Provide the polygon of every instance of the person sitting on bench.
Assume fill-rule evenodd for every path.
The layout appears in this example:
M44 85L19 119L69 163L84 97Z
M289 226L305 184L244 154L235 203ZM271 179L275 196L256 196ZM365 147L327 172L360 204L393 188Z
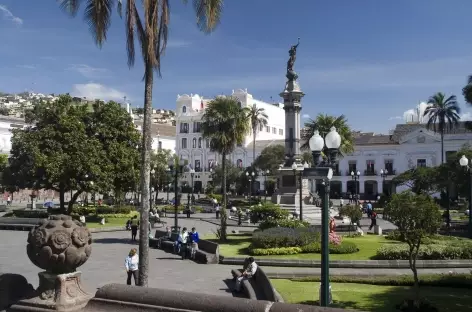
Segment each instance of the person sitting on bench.
M241 291L241 285L243 281L243 280L247 280L253 277L255 274L257 270L258 266L255 262L254 258L249 256L248 261L249 263L245 270L243 271L241 276L237 278L235 288L236 291L239 292Z

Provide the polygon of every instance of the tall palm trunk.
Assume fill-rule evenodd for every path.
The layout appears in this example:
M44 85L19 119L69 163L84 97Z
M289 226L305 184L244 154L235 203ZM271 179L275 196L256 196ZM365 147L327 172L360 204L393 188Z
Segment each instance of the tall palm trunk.
M253 129L253 159L252 163L253 169L254 170L255 157L256 153L255 149L256 147L256 131L255 127L253 127L254 131ZM252 188L252 183L250 186L250 190L249 197L251 198L252 193L253 189Z
M226 241L227 237L226 233L227 229L227 209L226 211L227 195L226 188L227 182L226 161L226 153L222 153L222 165L223 177L222 186L223 190L222 195L222 206L220 210L220 225L221 223L220 230L220 240L222 241Z
M445 163L444 162L444 130L442 130L441 133L441 164Z
M145 95L144 110L143 133L142 141L141 164L141 200L139 246L139 285L147 287L148 283L149 253L149 208L150 203L149 199L150 173L151 135L152 94L153 84L153 69L151 64L147 59L145 62Z

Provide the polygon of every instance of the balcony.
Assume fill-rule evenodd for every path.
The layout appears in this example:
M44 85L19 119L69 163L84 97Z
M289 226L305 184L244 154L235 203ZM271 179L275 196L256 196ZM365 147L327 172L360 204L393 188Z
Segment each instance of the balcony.
M356 169L352 169L354 170L347 170L346 172L346 176L351 176L351 172L354 172L355 175L358 170Z
M375 176L377 175L377 171L375 170L364 170L364 175L367 176Z
M384 172L387 171L387 176L391 176L396 175L396 171L395 169L387 170L389 169L384 169Z
M340 170L333 170L333 176L342 176L342 174Z
M180 133L189 133L189 130L187 129L180 129Z

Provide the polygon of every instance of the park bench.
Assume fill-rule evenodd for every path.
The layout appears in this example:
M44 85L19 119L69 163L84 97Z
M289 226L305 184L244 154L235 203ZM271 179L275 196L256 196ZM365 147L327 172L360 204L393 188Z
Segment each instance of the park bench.
M247 298L257 300L265 300L275 302L279 302L283 301L280 296L275 290L272 285L269 279L266 275L262 268L259 265L255 274L251 278L242 281L242 290ZM231 272L234 281L242 275L243 269L232 269Z
M8 218L10 217L6 218L0 218L0 230L9 230L28 231L36 227L41 219L37 218L18 218L14 217Z

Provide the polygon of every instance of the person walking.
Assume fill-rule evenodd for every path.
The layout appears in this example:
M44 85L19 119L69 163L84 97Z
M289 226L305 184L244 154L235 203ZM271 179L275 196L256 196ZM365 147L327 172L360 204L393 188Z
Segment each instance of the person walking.
M344 200L341 196L340 201L340 208L343 208L344 202Z
M131 249L128 256L126 257L125 262L125 266L127 274L127 285L131 285L131 278L133 277L135 286L136 285L138 285L138 279L139 273L138 269L139 261L139 257L137 253L137 248L132 248L134 249Z
M220 215L220 206L217 202L215 209L216 215L216 219L219 219Z
M191 259L195 259L195 255L197 250L198 250L199 236L198 232L197 232L195 227L193 227L189 236L189 238L191 242L191 248L190 257Z
M130 223L132 237L132 241L136 241L136 239L139 223L139 219L138 221L136 214L131 220L131 225Z
M373 210L370 215L371 223L369 229L370 231L374 226L378 225L376 223L377 215Z

